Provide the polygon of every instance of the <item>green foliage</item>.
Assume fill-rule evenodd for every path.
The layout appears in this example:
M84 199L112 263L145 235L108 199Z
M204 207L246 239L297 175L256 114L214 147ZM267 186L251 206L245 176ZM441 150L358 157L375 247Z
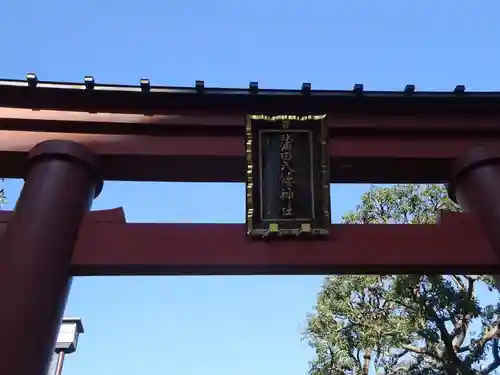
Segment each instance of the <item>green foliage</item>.
M316 357L310 366L310 375L322 375L367 374L369 366L373 365L378 374L397 375L462 375L491 374L500 364L498 348L500 304L482 306L476 297L478 285L483 284L492 292L494 283L491 277L466 275L429 276L417 275L345 275L327 277L319 294L315 311L308 316L305 337L316 351ZM361 205L342 219L347 223L434 224L440 209L456 211L460 208L449 200L443 187L434 185L397 185L389 188L372 188L362 198Z
M4 189L2 188L0 188L0 209L6 202L6 198L4 193ZM3 181L3 179L0 180Z

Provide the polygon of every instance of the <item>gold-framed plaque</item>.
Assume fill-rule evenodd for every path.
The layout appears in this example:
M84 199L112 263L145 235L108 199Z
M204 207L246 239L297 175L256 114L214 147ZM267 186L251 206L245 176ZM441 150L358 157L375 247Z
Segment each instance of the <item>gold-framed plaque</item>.
M328 145L328 130L325 123L325 115L308 115L279 114L275 115L249 114L246 119L246 158L247 170L246 193L247 234L252 237L264 238L321 237L329 235L331 223L330 202L330 175Z

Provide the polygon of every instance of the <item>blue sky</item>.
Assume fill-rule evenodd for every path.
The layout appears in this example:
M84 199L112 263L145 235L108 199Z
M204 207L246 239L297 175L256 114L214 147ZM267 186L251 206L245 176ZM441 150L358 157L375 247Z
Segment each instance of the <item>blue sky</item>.
M204 80L207 86L247 86L249 81L257 81L264 88L299 88L302 82L312 82L313 88L332 89L350 88L356 83L363 83L366 89L402 89L407 83L426 90L452 90L458 83L475 90L500 90L499 62L500 2L493 0L476 2L460 0L420 1L357 0L353 1L266 1L180 0L104 1L4 1L0 8L1 77L22 79L27 72L35 72L41 80L82 81L85 75L92 75L101 83L137 84L141 77L149 77L154 85L193 85L195 80ZM79 351L66 360L65 375L135 374L222 375L304 375L312 353L300 339L300 332L306 313L313 307L322 277L132 277L96 278L75 279L66 315L83 317L87 332L82 336ZM243 222L244 186L223 184L107 183L104 192L94 205L94 209L124 206L129 222ZM336 186L332 189L335 220L354 207L367 185ZM12 207L20 188L20 181L6 181L5 186Z

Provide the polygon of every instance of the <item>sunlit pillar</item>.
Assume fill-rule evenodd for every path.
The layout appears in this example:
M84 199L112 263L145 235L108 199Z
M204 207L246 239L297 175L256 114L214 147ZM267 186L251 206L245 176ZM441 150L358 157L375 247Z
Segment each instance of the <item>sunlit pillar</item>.
M495 153L483 147L476 147L468 152L462 157L456 160L453 167L453 172L452 179L448 187L449 197L461 206L464 211L468 211L477 217L482 227L494 250L500 259L500 152ZM497 284L497 288L500 289L500 277L495 275L495 280Z
M0 328L2 343L0 354L0 374L31 375L46 375L54 349L70 285L70 264L81 221L102 188L102 181L98 176L98 158L82 145L73 142L56 140L40 143L30 151L24 187L0 245Z

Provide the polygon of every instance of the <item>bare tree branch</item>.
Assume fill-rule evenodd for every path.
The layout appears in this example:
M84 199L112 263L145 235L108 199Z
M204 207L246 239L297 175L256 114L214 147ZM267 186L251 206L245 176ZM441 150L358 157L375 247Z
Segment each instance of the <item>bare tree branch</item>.
M486 331L482 338L474 342L470 346L470 352L463 361L468 366L475 361L474 360L482 355L486 344L493 339L498 340L500 333L500 321L492 327ZM498 346L497 351L496 355L498 355Z
M499 344L499 342L498 338L497 338L493 340L492 346L493 362L488 365L480 374L485 375L489 374L493 371L500 366Z
M456 353L459 349L462 346L468 331L470 321L473 316L469 313L462 313L456 321L455 321L453 333L451 334L453 347ZM462 281L463 290L466 294L465 297L467 301L471 301L474 296L474 286L475 279L467 278L468 282L467 288Z
M465 285L458 275L452 275L452 278L455 282L459 288L465 292L467 289Z

